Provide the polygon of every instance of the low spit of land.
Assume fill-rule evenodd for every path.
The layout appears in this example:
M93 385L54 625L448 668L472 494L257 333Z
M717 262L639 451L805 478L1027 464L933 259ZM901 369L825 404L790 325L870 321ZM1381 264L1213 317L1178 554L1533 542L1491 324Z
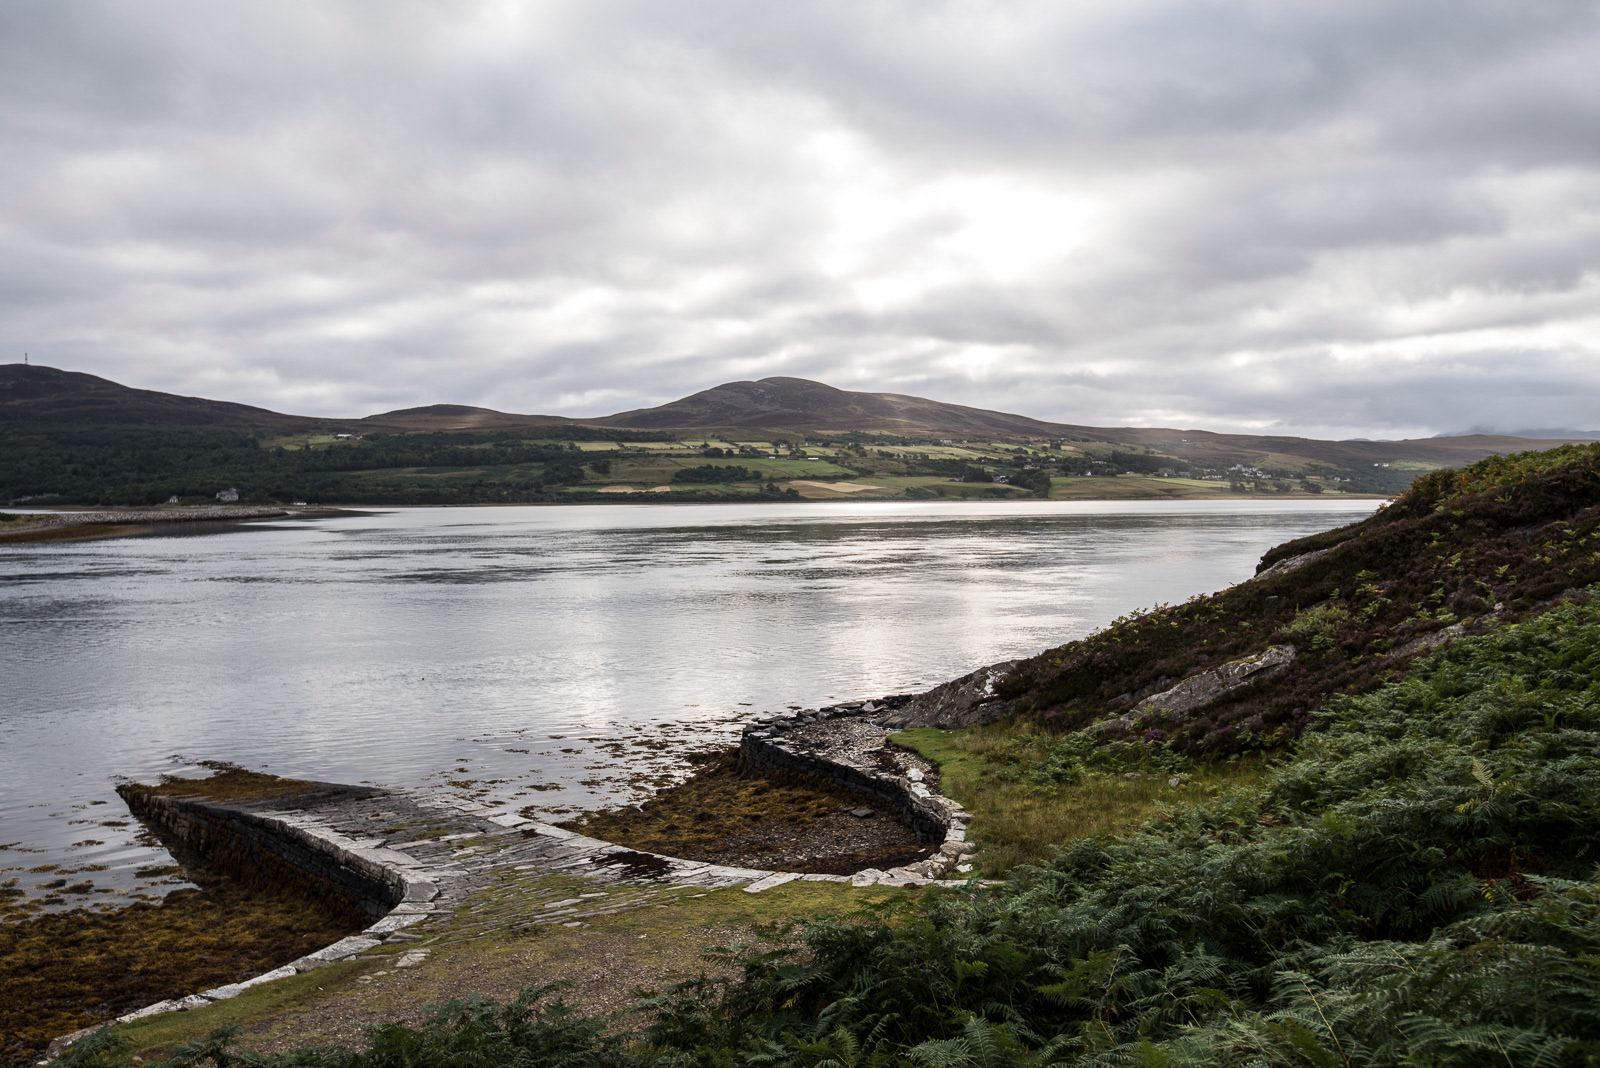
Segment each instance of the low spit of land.
M196 523L219 523L290 517L309 517L350 514L347 510L324 508L287 508L272 506L215 506L203 507L124 508L104 510L71 510L36 513L0 514L0 544L84 540L135 535Z

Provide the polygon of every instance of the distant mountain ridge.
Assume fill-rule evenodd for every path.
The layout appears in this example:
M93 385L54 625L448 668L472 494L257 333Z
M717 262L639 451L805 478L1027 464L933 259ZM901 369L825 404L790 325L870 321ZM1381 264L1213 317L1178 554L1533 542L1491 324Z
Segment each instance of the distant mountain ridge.
M759 380L726 383L656 407L620 413L589 422L636 429L673 429L695 427L739 427L826 431L870 430L898 434L983 433L1039 437L1061 436L1065 431L1078 435L1091 432L1091 428L1044 422L1031 418L906 395L847 391L818 382L790 377L770 377Z
M1106 443L1133 448L1151 447L1213 463L1231 463L1255 456L1297 456L1346 467L1405 461L1451 466L1472 462L1487 455L1550 446L1554 441L1481 434L1392 441L1328 441L1298 437L1231 434L1163 428L1109 428L1065 424L901 394L848 391L814 381L785 376L726 383L659 406L585 419L508 413L467 405L435 404L346 419L296 416L246 405L131 388L93 375L36 365L0 364L0 426L34 420L91 421L108 425L153 424L271 429L285 432L328 431L429 432L590 426L616 429L798 435L855 432L922 438L1034 438Z
M1526 428L1504 431L1491 427L1476 427L1465 431L1441 433L1437 437L1454 437L1491 435L1546 440L1600 440L1600 430L1576 430L1568 428Z

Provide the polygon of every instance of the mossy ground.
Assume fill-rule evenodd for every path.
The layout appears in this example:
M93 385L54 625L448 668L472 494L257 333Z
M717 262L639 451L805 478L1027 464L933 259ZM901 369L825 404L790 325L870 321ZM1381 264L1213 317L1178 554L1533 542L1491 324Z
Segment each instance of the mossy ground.
M212 769L213 774L205 778L196 779L166 776L158 786L145 788L154 796L206 799L219 802L236 802L273 799L330 789L330 785L254 772L223 762L206 762L202 765Z

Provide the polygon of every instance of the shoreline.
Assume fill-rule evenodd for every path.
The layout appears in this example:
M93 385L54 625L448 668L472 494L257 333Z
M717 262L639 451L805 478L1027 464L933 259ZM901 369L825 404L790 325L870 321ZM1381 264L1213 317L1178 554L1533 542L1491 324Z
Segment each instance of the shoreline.
M1379 494L1274 494L1269 497L1255 494L1199 496L1123 495L1056 498L1018 497L958 497L925 499L847 495L812 498L721 497L705 499L676 499L670 494L642 492L624 494L595 492L557 501L357 504L302 506L221 506L193 509L140 508L126 509L84 507L34 512L0 512L0 546L98 540L158 534L164 527L180 527L200 523L243 523L255 520L331 518L409 510L431 510L449 508L489 508L702 505L859 505L972 506L997 505L1030 507L1067 504L1118 504L1171 503L1175 505L1235 502L1387 501L1392 498ZM34 521L6 529L7 516Z
M445 936L432 930L460 921L462 908L514 870L545 876L579 877L594 884L587 893L525 923L583 927L613 913L602 907L586 910L582 902L644 886L666 892L741 890L754 895L793 883L833 883L856 889L966 884L957 863L972 871L964 833L971 818L959 804L929 791L934 769L906 752L896 761L863 757L879 751L860 732L869 728L886 754L889 731L871 726L871 718L889 706L881 699L758 718L747 726L743 748L768 757L760 763L772 769L789 733L815 725L844 742L835 753L807 743L805 765L781 769L824 784L829 778L876 804L919 814L917 836L930 844L928 860L885 871L870 867L846 875L738 866L642 850L444 795L426 797L370 788L282 780L284 786L305 787L300 796L246 771L219 774L216 800L206 795L203 780L179 780L161 787L127 786L119 791L137 816L165 837L174 836L203 860L224 860L247 877L258 868L292 870L326 886L352 881L372 924L362 932L251 977L195 993L181 993L65 1036L57 1036L45 1057L54 1059L74 1041L105 1027L198 1010L306 972L373 954L418 951ZM225 781L229 775L246 779L243 796L230 797Z

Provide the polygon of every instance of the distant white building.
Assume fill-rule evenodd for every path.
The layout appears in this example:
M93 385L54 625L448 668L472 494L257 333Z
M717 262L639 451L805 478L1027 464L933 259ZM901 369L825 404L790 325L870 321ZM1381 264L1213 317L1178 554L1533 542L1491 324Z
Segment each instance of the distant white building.
M235 502L239 500L239 491L234 486L215 493L215 497L220 501L229 502Z

